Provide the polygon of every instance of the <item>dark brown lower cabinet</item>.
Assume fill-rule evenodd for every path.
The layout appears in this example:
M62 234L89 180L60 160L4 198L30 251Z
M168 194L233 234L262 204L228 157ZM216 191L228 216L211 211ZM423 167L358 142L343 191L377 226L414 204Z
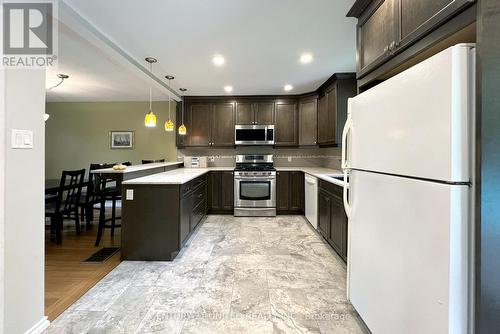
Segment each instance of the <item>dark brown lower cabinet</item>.
M304 211L304 173L299 171L285 172L281 171L277 173L276 197L277 205L277 214L302 214Z
M348 223L343 204L343 191L342 187L320 180L318 196L318 229L320 233L345 262L347 259L347 231Z
M211 171L208 177L208 209L209 213L232 214L234 210L234 175L232 171Z
M123 200L122 205L121 259L135 261L170 261L174 259L193 231L206 215L207 209L207 177L204 175L182 185L123 185L123 192L133 191L133 200Z

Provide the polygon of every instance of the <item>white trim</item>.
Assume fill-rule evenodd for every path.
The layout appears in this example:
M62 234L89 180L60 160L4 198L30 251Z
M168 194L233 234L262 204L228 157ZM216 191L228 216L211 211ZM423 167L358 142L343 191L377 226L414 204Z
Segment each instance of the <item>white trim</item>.
M25 334L40 334L49 327L50 323L46 315L42 319L27 331L26 330Z

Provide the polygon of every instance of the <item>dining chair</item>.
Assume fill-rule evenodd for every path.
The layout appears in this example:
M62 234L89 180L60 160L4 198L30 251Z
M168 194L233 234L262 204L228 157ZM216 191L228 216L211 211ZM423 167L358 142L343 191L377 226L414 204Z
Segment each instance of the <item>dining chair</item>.
M116 185L116 181L109 178L104 174L93 174L92 183L92 197L89 201L89 207L92 214L94 209L99 209L99 220L95 246L99 246L104 230L109 228L111 231L111 236L114 236L115 228L120 228L122 224L117 224L117 219L121 220L121 216L116 216L117 202L121 201L121 189ZM106 218L106 202L111 201L111 217ZM104 168L110 168L109 165L112 167L115 164L108 164L104 167L91 165L91 168L97 169Z
M98 174L92 173L92 171L100 169L112 168L114 164L110 163L91 163L89 169L89 176L88 180L86 193L80 202L80 206L81 210L85 213L86 227L87 230L91 229L94 215L94 210L99 210L101 209L95 205L100 204L100 193L95 192L99 190L101 179L95 177L102 174Z
M50 218L51 224L51 231L55 231L56 235L56 242L61 245L62 241L62 231L64 218L73 219L75 220L76 233L80 235L80 218L78 210L80 201L81 194L84 183L85 169L80 169L82 170L63 171L60 182L55 203L47 202L45 212L45 217Z

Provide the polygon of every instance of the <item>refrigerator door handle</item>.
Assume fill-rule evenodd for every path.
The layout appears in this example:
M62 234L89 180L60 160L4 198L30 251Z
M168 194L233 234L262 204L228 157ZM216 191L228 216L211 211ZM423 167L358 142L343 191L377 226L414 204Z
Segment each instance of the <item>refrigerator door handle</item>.
M349 133L352 129L352 120L350 116L350 112L349 111L348 116L346 122L343 129L342 138L342 156L341 154L342 160L342 169L346 170L350 168L349 163L347 159L347 138Z
M348 192L349 186L347 182L348 178L348 173L349 169L344 169L344 178L343 195L343 199L344 209L346 213L348 219L352 218L351 217L351 207L349 203L348 196Z

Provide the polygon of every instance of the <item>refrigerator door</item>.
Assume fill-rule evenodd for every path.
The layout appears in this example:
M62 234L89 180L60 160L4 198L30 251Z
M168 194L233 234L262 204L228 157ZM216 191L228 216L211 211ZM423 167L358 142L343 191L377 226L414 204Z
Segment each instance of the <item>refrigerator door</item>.
M350 175L349 198L352 212L349 222L348 279L349 298L373 334L434 334L465 334L467 322L467 267L468 241L467 236L469 187L424 181L407 178L353 170Z
M474 99L470 96L474 88L473 67L474 54L472 45L461 44L447 49L349 100L349 132L345 142L347 146L347 167L360 170L377 171L391 174L454 182L470 182L470 149L471 113L473 109Z

